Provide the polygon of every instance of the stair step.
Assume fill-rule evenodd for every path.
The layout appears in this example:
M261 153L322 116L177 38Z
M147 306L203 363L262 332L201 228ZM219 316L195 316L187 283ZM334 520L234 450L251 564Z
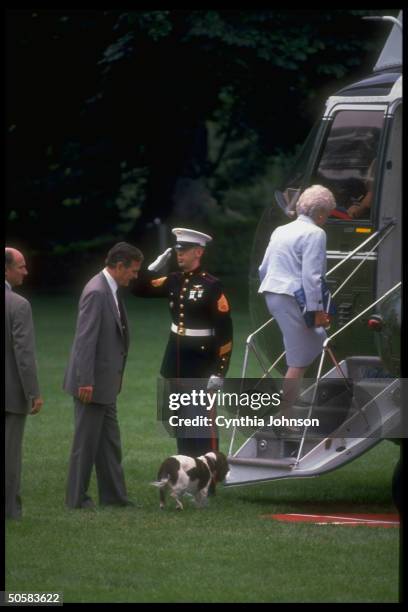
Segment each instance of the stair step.
M247 465L251 466L272 467L280 467L290 469L294 466L295 462L295 457L287 457L276 459L251 458L247 457L240 457L228 456L228 463L232 465Z

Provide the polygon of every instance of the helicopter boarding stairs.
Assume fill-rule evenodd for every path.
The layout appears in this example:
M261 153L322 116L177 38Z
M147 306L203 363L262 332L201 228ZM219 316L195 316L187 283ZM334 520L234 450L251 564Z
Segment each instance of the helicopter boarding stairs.
M237 437L237 427L233 428L228 455L230 470L225 486L240 485L285 478L312 477L336 469L368 450L384 438L397 436L400 424L400 380L396 378L379 378L377 373L371 379L366 372L381 372L382 365L381 358L374 356L353 356L337 362L331 346L332 340L383 301L399 290L401 285L400 281L324 341L316 380L301 393L293 408L296 417L310 419L314 416L320 416L319 427L303 426L299 433L284 433L277 427L263 427L257 430L234 452L234 443ZM254 341L275 319L271 318L247 338L242 374L242 384L245 380L250 350L254 355L263 371L260 381L268 377L285 353L281 354L268 369L265 365ZM328 276L356 254L370 242L377 240L372 249L376 248L392 231L394 226L392 222L374 233L328 272ZM367 254L333 294L333 298L354 275L367 258ZM322 375L324 361L328 356L333 366Z

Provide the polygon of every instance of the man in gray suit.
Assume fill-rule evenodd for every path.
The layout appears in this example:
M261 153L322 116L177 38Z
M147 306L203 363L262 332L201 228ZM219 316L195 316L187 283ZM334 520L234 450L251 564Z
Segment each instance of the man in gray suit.
M24 298L14 292L13 288L21 285L28 272L23 254L16 249L6 247L5 252L5 382L6 386L5 407L5 459L6 485L5 490L6 518L20 519L22 515L22 508L20 490L22 459L22 446L25 423L27 414L38 414L44 402L40 396L36 362L34 330L30 303Z
M127 314L118 288L128 286L131 279L136 279L143 259L141 251L128 243L119 242L109 252L106 259L106 267L87 283L80 297L75 336L64 380L64 390L74 397L75 417L75 429L70 461L65 504L70 508L93 508L94 503L87 493L94 464L96 471L100 505L134 505L128 500L121 460L121 447L119 426L117 421L116 400L121 388L129 344L129 332Z

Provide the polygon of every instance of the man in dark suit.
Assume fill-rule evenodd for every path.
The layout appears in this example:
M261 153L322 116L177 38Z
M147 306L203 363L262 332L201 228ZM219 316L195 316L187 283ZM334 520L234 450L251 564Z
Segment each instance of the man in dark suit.
M138 249L124 242L119 242L109 252L106 259L106 267L87 283L80 297L75 336L64 380L64 390L74 397L75 415L75 430L70 460L66 498L68 508L94 507L94 503L87 493L93 467L95 464L98 486L99 500L101 505L134 505L128 500L121 460L121 447L119 426L117 421L116 400L121 388L129 344L129 330L126 310L117 288L129 286L129 281L136 278L144 256Z
M25 423L27 414L38 414L44 402L40 396L35 353L35 341L31 307L28 301L13 291L14 287L21 285L28 272L23 254L14 248L5 248L5 381L6 385L5 408L5 428L6 518L20 519L22 515L22 508L20 492L22 461L22 445Z

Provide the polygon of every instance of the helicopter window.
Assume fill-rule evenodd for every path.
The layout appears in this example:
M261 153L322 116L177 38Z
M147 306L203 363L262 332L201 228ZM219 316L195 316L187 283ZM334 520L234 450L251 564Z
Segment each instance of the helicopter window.
M337 207L332 213L332 217L345 220L358 219L369 219L371 214L377 165L377 160L380 136L384 121L384 111L356 110L344 110L338 112L335 116L314 176L312 182L326 186L331 190L336 199Z

